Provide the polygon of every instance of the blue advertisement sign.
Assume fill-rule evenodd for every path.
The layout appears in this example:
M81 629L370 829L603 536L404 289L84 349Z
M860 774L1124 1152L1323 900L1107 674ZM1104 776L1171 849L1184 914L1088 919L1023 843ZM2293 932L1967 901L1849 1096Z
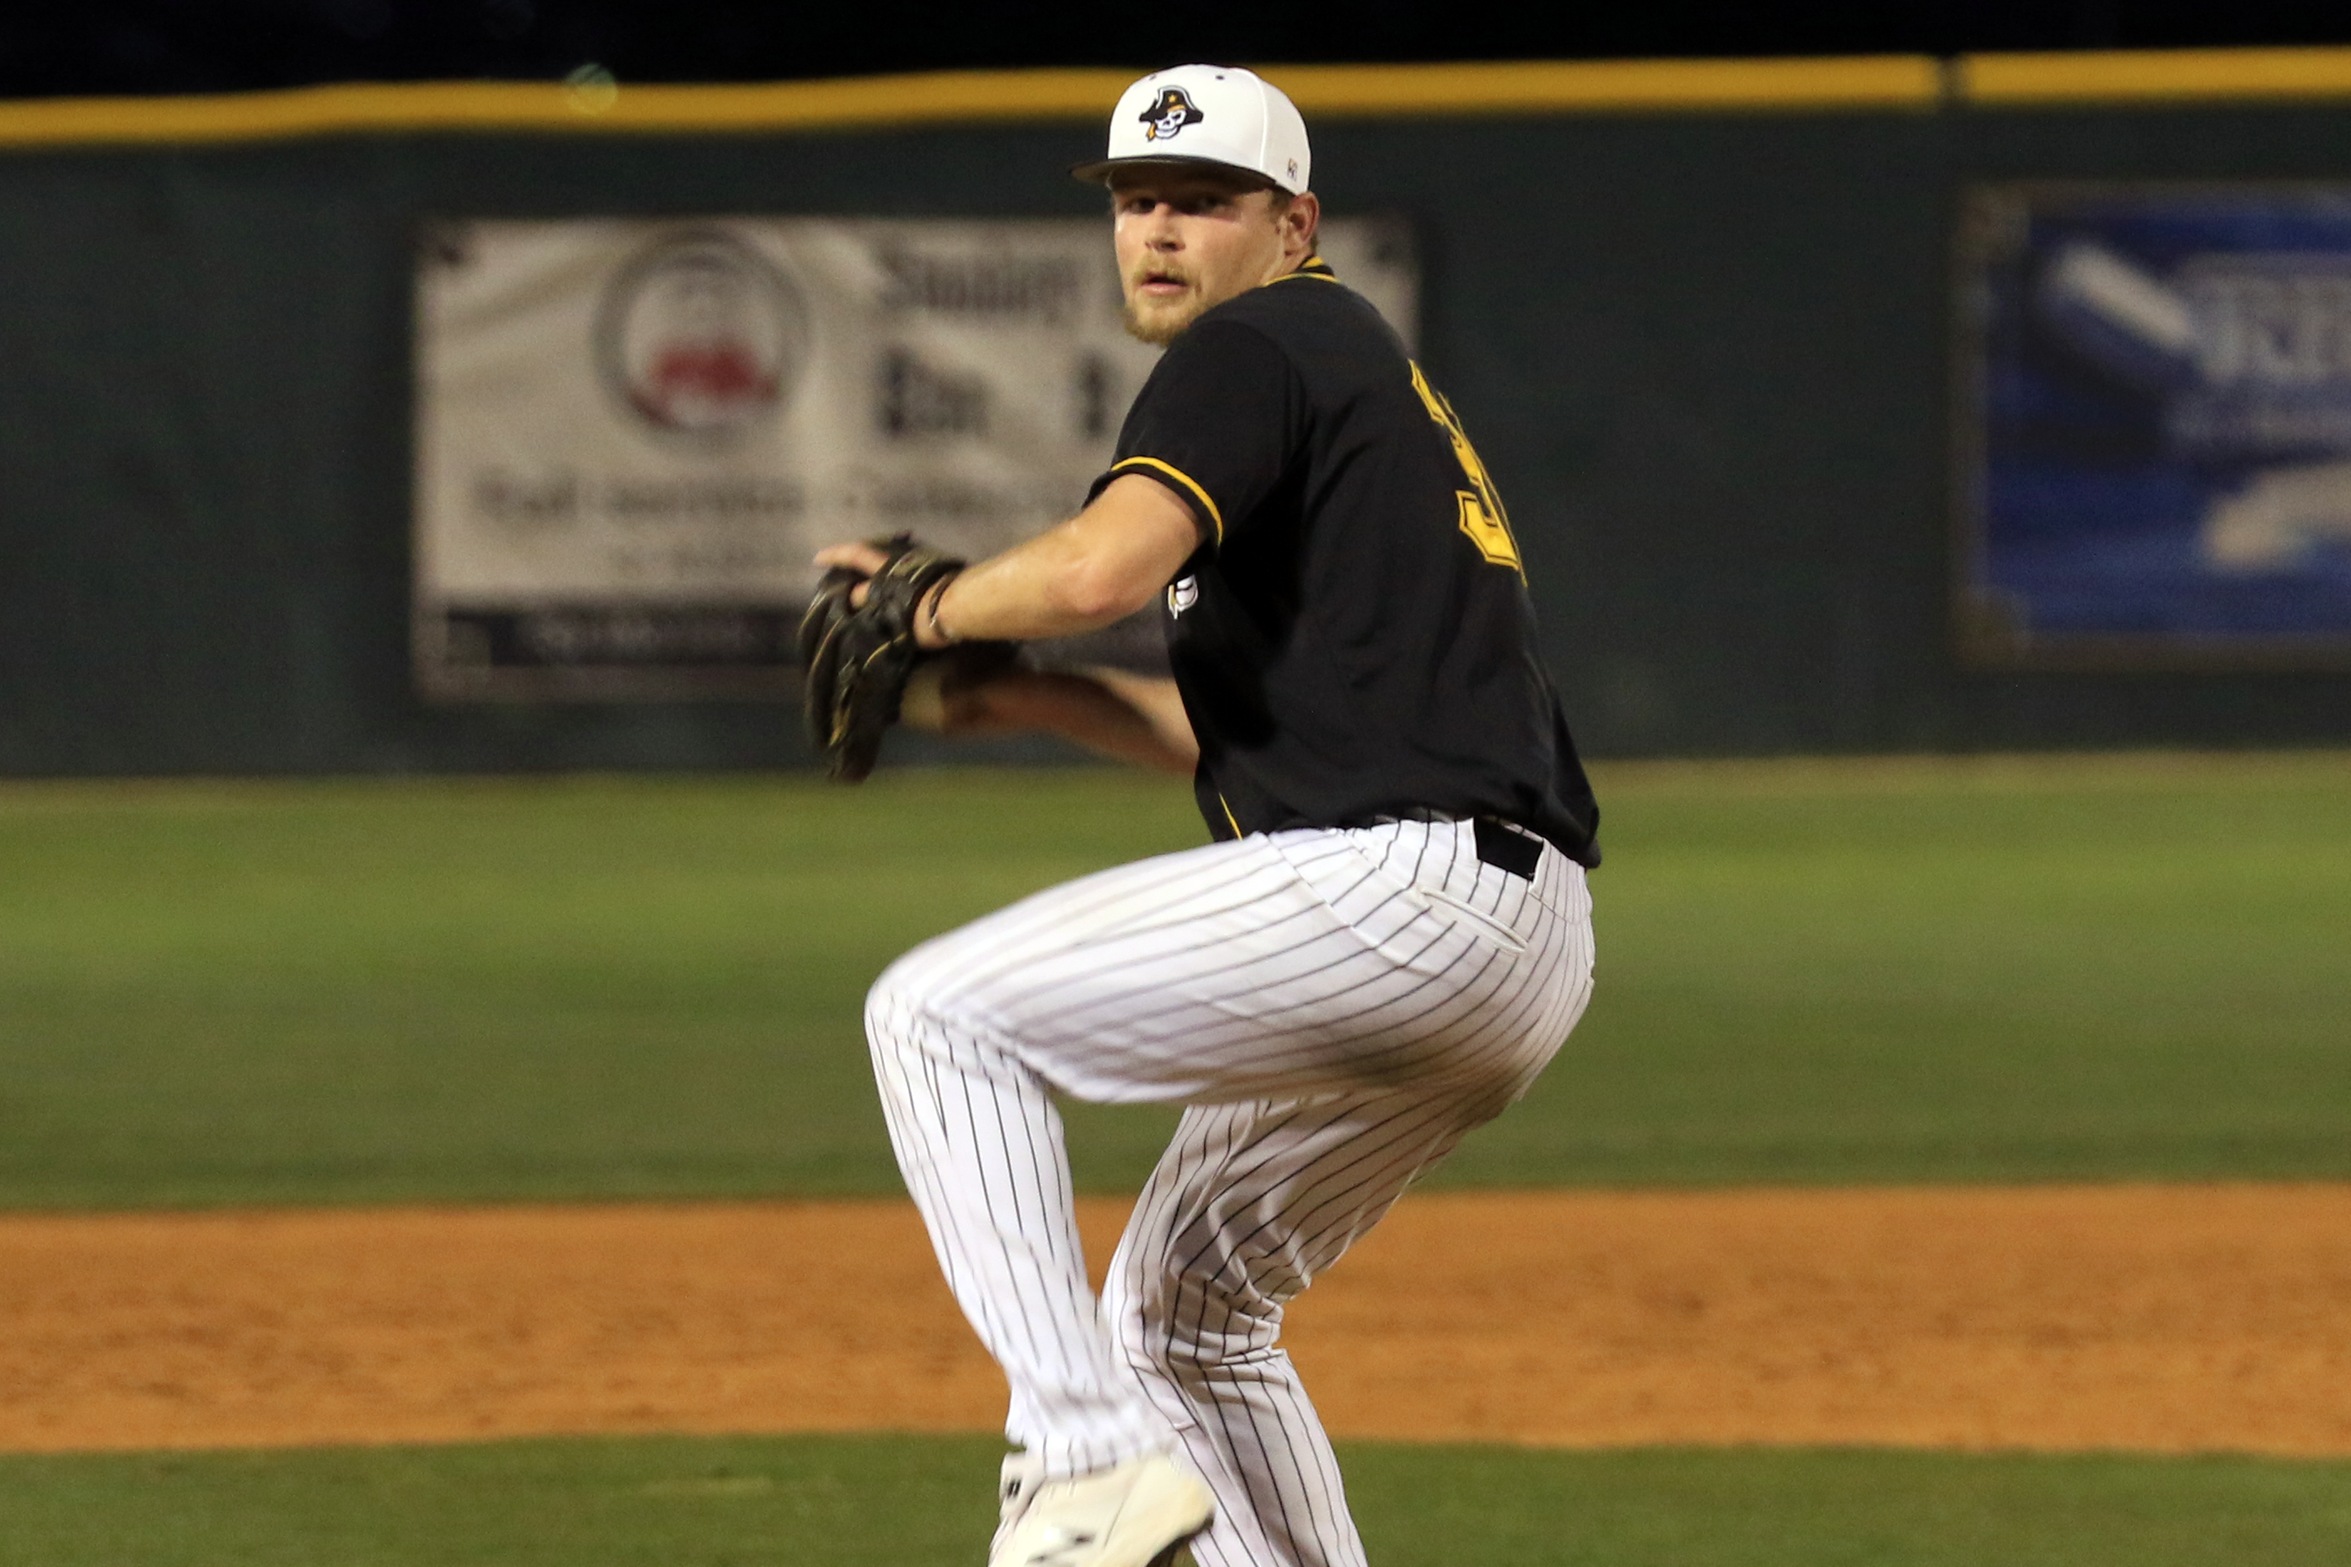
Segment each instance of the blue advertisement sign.
M2351 660L2351 185L2223 187L1999 186L1974 192L1965 233L1969 388L1960 615L1970 650L1994 660L2333 663Z

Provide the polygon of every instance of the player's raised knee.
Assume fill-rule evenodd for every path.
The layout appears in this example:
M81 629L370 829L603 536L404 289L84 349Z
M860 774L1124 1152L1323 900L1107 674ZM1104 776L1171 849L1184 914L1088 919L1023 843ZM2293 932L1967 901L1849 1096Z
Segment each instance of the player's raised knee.
M868 990L864 1010L864 1023L869 1040L876 1046L911 1042L918 1029L924 1006L919 972L909 964L915 954L909 954L888 967Z
M868 990L864 1012L867 1035L878 1047L886 1042L911 1045L938 1028L959 1033L957 998L948 970L954 965L941 962L953 935L922 944L893 962Z

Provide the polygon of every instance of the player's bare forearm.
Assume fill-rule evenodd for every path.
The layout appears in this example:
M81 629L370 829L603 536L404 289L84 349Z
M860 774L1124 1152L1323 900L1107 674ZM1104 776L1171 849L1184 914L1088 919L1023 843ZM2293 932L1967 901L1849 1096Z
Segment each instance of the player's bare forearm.
M1082 513L1011 549L973 565L956 577L917 623L918 643L934 649L951 639L1030 641L1100 629L1152 602L1198 545L1198 526L1189 508L1157 480L1129 473L1113 481ZM850 543L831 546L818 554L817 563L872 573L884 557L872 544Z
M1199 764L1199 744L1177 684L1172 678L1144 676L1113 668L1095 668L1085 672L1136 712L1150 726L1167 759L1163 764L1167 770L1190 776Z
M1053 673L1015 667L995 673L967 686L935 685L920 679L908 689L905 716L910 725L951 734L1052 733L1112 760L1188 776L1198 762L1197 744L1172 680L1151 678L1108 669Z

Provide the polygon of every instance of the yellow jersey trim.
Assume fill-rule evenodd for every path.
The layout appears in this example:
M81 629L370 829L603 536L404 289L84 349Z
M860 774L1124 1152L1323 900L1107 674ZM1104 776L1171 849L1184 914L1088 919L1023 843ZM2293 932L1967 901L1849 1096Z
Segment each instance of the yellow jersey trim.
M1217 543L1221 544L1224 529L1220 509L1203 486L1175 466L1159 459L1137 455L1115 463L1110 472L1115 473L1140 468L1153 470L1164 478L1172 480L1197 501L1211 520Z
M1218 790L1217 798L1235 835L1236 840L1246 836L1240 827L1229 803Z

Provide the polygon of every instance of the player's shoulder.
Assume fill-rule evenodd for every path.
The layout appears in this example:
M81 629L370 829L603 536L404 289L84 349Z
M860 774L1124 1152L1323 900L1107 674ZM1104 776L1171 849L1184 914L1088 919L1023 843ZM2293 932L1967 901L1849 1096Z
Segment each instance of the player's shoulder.
M1276 330L1285 325L1353 319L1367 314L1376 323L1377 312L1316 255L1292 272L1227 300L1202 316L1203 322L1222 318Z
M1268 339L1301 369L1341 361L1384 361L1403 357L1402 345L1375 307L1338 277L1328 265L1315 256L1294 272L1230 299L1203 314L1191 329L1213 328L1211 335L1236 335L1243 329Z

